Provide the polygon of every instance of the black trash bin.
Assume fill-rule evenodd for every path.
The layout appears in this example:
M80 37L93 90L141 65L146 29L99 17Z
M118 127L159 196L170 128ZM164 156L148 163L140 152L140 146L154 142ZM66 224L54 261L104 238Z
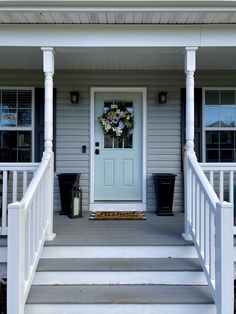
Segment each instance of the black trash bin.
M156 209L157 215L164 216L172 216L174 215L172 211L173 204L174 192L175 180L176 176L175 174L163 173L154 173L153 176L155 185L156 193L157 211Z
M72 189L78 175L78 182L82 173L63 173L57 175L59 180L60 195L61 199L61 215L69 215L71 211L72 201Z

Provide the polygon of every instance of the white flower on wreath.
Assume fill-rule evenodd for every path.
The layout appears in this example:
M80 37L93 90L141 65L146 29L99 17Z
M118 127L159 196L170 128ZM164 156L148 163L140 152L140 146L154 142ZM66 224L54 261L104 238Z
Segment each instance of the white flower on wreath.
M117 137L121 136L122 132L123 134L122 128L121 130L118 126L117 128L115 128L116 135Z

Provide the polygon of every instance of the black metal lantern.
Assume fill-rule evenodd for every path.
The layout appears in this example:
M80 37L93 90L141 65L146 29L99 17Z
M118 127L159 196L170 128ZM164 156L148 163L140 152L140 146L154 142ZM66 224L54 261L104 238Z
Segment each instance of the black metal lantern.
M167 101L167 92L163 91L161 91L160 93L159 91L158 98L158 102L161 104L165 104Z
M79 184L79 180L80 176L78 175L77 174L76 180L73 186L72 191L72 202L71 211L69 216L71 217L69 218L82 218L82 190Z
M80 95L78 91L73 91L71 92L70 93L70 97L71 103L76 104L80 103L79 102Z

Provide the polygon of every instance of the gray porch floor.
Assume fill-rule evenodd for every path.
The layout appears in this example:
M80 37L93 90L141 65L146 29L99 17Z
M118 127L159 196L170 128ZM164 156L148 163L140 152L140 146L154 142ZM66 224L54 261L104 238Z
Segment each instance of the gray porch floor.
M80 245L84 246L101 245L107 246L108 245L122 246L129 245L148 245L152 246L165 245L181 245L192 245L192 243L187 242L182 239L181 234L184 230L184 213L175 213L175 215L170 217L162 217L158 216L154 213L148 212L146 214L146 220L138 221L139 220L129 221L125 220L113 221L115 220L107 221L101 220L99 221L89 220L90 213L86 212L83 218L77 219L71 219L66 216L62 216L58 213L54 213L54 231L57 235L54 241L48 242L45 245L72 246Z

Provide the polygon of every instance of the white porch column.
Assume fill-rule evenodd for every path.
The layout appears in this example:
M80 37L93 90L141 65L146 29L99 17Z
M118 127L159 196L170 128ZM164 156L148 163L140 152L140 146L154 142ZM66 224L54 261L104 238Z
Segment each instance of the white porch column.
M194 150L194 74L196 67L196 53L197 47L186 47L185 50L185 63L186 85L186 151L189 152L193 152Z
M45 122L44 130L45 134L44 135L44 143L45 151L52 152L53 130L53 86L54 64L54 49L49 47L45 48L41 48L43 52L43 70L45 74L45 119L44 124Z
M51 159L50 166L50 178L47 183L47 193L48 219L49 223L47 233L47 240L52 240L55 238L55 234L53 232L53 211L54 189L54 156L52 148L53 148L53 86L54 64L54 49L51 47L45 47L41 48L43 52L43 69L45 76L45 83L44 81L45 89L45 103L44 126L44 154L43 159Z
M188 156L190 155L194 158L196 158L194 151L194 74L196 67L196 55L197 47L185 47L185 63L186 85L186 150L184 172L184 195L185 217L185 233L182 235L185 240L190 240L192 239L190 234L188 222L190 218L191 194L191 180L188 165Z

